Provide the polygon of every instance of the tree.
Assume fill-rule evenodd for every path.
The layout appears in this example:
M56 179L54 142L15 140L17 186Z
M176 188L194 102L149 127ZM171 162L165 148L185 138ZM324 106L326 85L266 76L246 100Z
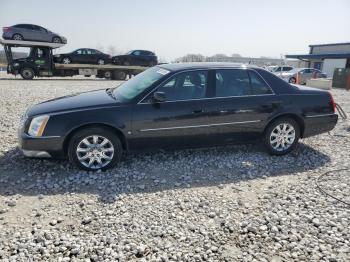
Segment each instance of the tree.
M184 56L176 59L175 62L204 62L206 59L203 55L199 54L188 54Z

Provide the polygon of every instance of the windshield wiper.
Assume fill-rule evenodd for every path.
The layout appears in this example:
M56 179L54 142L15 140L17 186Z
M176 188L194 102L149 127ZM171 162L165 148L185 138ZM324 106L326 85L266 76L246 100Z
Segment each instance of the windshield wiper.
M114 99L117 100L117 98L113 93L114 88L107 88L106 91L106 93Z

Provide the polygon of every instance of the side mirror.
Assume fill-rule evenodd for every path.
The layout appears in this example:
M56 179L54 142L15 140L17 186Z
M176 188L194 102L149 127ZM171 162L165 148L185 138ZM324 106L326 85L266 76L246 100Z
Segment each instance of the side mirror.
M157 103L158 102L164 102L166 101L166 97L164 92L155 92L153 95L153 101Z

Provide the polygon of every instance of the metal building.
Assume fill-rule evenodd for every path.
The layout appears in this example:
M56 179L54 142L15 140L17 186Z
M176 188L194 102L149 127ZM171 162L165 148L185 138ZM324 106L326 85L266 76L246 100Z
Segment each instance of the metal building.
M323 44L313 45L309 45L310 50L309 54L293 55L286 55L286 58L292 58L301 60L306 62L308 67L315 68L321 70L326 73L328 77L332 77L335 68L350 68L350 42L345 43Z

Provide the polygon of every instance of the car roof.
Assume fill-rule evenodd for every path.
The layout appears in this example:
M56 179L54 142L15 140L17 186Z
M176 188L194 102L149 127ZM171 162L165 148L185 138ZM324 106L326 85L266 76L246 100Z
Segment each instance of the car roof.
M235 63L215 62L200 62L196 63L177 63L163 64L159 66L163 68L172 71L176 71L194 69L203 69L224 68L257 68L257 66L241 64L242 63Z

